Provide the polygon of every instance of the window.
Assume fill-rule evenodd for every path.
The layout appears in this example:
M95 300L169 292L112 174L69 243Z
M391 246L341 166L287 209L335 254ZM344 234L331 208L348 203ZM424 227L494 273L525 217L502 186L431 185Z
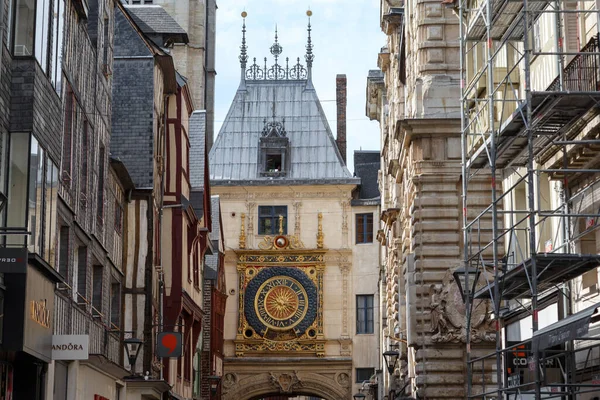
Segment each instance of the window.
M105 157L105 148L102 144L100 147L99 156L98 163L99 161L99 174L97 192L97 215L98 221L101 225L103 223L104 211L104 181Z
M35 28L35 0L16 0L15 13L13 24L14 24L14 41L13 54L16 56L29 56L33 55L34 36Z
M112 55L112 49L109 32L110 22L109 18L105 14L103 21L103 72L107 77L111 72L110 67L110 63Z
M541 30L540 21L539 19L533 23L533 51L536 52L541 52L542 50L542 43Z
M117 200L115 200L115 225L114 223L116 233L119 235L123 234L122 233L123 215L123 209Z
M63 47L64 19L65 20L65 0L54 0L53 11L52 44L51 76L50 77L57 92L60 96L62 87L62 69Z
M86 305L87 295L87 275L88 277L87 268L87 246L79 246L77 253L77 289L78 295L76 301L80 304Z
M365 214L356 214L356 243L373 243L373 213L367 213Z
M8 35L9 41L14 40L12 49L14 56L23 56L28 57L34 55L43 71L47 73L50 62L49 56L51 44L53 54L57 54L62 51L62 30L64 26L64 0L62 0L62 11L58 1L51 10L51 0L10 0L9 5L9 21L10 27ZM54 37L50 44L50 36ZM61 34L57 36L59 29ZM51 74L55 73L53 68Z
M89 147L88 131L89 127L88 121L84 120L82 135L81 140L81 159L80 182L80 208L85 209L87 206L88 201L87 197L88 193L88 169Z
M70 189L72 177L72 164L73 144L74 128L76 124L76 108L77 106L74 94L70 86L67 85L65 96L64 134L63 137L62 162L62 173L61 177L63 185Z
M267 154L266 157L266 169L265 167L266 172L279 172L283 170L282 167L282 155L280 154Z
M374 330L373 305L374 297L373 295L357 295L356 302L357 321L356 334L372 334Z
M55 223L57 192L54 187L57 171L56 167L48 157L46 151L40 146L35 137L28 133L11 133L10 137L9 168L8 173L9 185L6 226L14 228L18 228L32 232L27 239L20 235L11 235L6 238L6 244L20 246L27 245L30 252L36 253L45 259L51 266L55 265L54 258Z
M111 285L111 316L110 320L111 324L111 329L118 330L120 329L120 320L121 298L121 287L120 283L113 278Z
M35 47L35 57L39 62L44 72L47 72L48 62L50 26L50 0L37 0L36 8L35 12L36 18Z
M93 289L92 298L93 314L101 316L102 312L103 292L103 275L104 269L102 265L93 265L92 288Z
M58 271L62 275L68 283L69 278L68 276L69 256L69 226L63 226L60 228L59 245L59 250Z
M362 383L365 381L369 381L374 374L374 368L356 368L356 383Z
M258 206L259 218L258 235L270 235L279 233L280 227L280 217L283 217L282 222L283 234L287 234L287 206Z

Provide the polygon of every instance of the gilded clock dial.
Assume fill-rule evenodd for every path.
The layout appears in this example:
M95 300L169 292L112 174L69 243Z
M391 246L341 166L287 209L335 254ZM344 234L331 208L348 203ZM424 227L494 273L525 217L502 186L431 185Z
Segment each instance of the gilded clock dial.
M259 287L255 301L255 307L256 313L262 323L271 329L276 330L283 330L292 329L302 321L307 312L307 293L303 286L296 280L287 276L276 276L267 280Z

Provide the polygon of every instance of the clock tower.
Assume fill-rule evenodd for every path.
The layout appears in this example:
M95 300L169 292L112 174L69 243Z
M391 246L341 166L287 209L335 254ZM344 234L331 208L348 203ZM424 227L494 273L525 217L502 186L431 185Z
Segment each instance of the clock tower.
M277 34L270 50L273 60L271 66L247 55L245 19L240 59L241 80L229 111L209 155L211 192L220 196L225 240L224 271L228 295L225 312L223 374L220 387L222 400L253 400L272 397L310 396L328 400L349 400L365 381L373 383L380 355L377 351L379 248L374 240L379 217L377 193L366 192L366 202L357 198L361 187L360 168L354 177L345 165L345 146L336 143L312 81L313 58L310 21L303 65L300 58L285 58ZM336 79L340 99L344 97L344 75ZM374 173L368 176L370 184L377 181L378 161ZM346 118L341 101L338 118Z
M280 234L276 236L265 236L256 250L237 250L239 281L239 320L238 331L235 343L237 356L252 354L286 352L324 356L323 315L323 273L325 269L325 249L306 249L298 236Z

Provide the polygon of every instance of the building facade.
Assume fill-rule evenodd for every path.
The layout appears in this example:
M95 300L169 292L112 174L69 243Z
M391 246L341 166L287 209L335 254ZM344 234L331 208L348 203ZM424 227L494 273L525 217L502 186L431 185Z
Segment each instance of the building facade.
M357 379L369 381L378 367L376 326L377 314L374 299L377 293L378 263L378 246L372 243L377 225L378 201L364 202L357 191L361 181L349 173L345 164L345 76L338 75L338 137L334 139L312 83L313 59L310 22L305 63L279 63L283 48L276 38L271 50L274 62L270 68L249 60L245 39L246 27L244 19L241 53L241 81L227 117L209 155L212 191L220 197L225 244L224 267L227 296L224 325L224 373L220 388L223 399L247 399L302 395L328 399L350 399L359 386Z
M387 36L387 42L378 55L379 70L370 71L367 81L366 115L381 122L381 169L379 178L382 228L377 235L383 247L382 306L385 314L382 320L382 350L393 350L392 346L399 346L399 361L391 375L384 374L384 394L391 398L416 397L429 399L444 398L463 398L467 389L465 359L466 324L465 309L458 287L454 283L452 272L465 263L463 259L461 181L461 132L459 40L459 21L453 10L438 2L398 1L381 1L381 29ZM493 345L487 302L477 307L482 315L472 326L473 348L485 352ZM471 186L476 201L486 201L490 177L480 176L481 186Z
M7 200L2 215L2 251L19 251L18 268L3 269L3 315L16 329L3 324L2 357L2 398L71 399L96 396L113 398L123 391L122 379L127 373L122 364L122 347L120 343L122 267L121 259L122 209L125 203L125 192L132 187L127 173L109 158L109 151L112 82L110 76L112 61L114 6L112 0L89 3L78 1L30 2L4 1L0 3L0 79L2 152L0 166L2 173L2 192ZM87 354L76 357L52 354L53 342L84 334L88 348Z
M479 363L495 364L495 370L482 375L480 365L472 364L473 375L482 377L468 380L473 396L492 391L496 397L551 398L571 396L580 399L595 399L600 391L600 383L595 372L600 368L597 342L600 332L598 321L598 268L600 261L598 242L598 183L599 171L598 134L600 127L597 104L600 97L599 48L599 26L600 10L598 2L561 3L554 7L524 3L516 13L506 2L497 3L487 19L476 17L477 10L488 9L488 1L469 3L453 2L465 28L461 37L463 85L462 102L464 156L463 160L464 204L474 210L465 216L466 265L490 277L486 285L475 292L475 300L491 299L497 319L496 351ZM469 189L481 185L473 176L489 176L499 187L488 185L490 195L485 202L473 197Z
M150 390L156 398L192 398L199 375L194 373L194 357L202 329L202 288L205 252L210 251L211 208L208 178L203 181L199 191L193 194L191 183L198 173L190 161L193 151L206 152L206 142L191 142L193 125L189 122L193 115L194 105L188 81L176 71L174 61L163 45L187 41L187 33L160 7L125 7L119 4L115 45L115 81L114 102L118 110L113 119L113 154L128 167L136 186L127 209L126 283L124 301L126 316L123 327L130 337L143 340L143 347L136 361L135 370L148 376L147 384L137 381L135 387L128 386L128 395L145 396ZM173 332L179 337L183 351L178 358L159 358L156 352L160 332ZM199 174L205 175L206 165L201 163Z

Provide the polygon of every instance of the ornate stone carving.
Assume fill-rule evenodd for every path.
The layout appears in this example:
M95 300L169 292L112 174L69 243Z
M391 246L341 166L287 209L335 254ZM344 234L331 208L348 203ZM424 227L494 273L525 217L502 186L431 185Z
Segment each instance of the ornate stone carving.
M288 249L293 250L300 249L304 249L305 247L302 241L295 235L281 235L277 237L269 236L263 237L263 241L258 244L258 247L262 250L281 250ZM279 246L276 242L277 239L283 237L287 240L285 246ZM279 229L282 231L282 228Z
M237 379L238 381L237 375L233 373L228 373L224 375L223 382L222 381L223 392L226 393L237 384Z
M432 341L441 343L452 342L456 343L461 342L466 342L466 310L459 291L454 282L451 269L446 274L441 285L431 285L430 290L431 334L433 332ZM490 318L490 305L488 301L480 300L475 300L472 306L471 321L471 342L495 341L495 334L492 328L492 322ZM481 286L484 284L480 281L477 286Z
M321 212L319 212L318 215L318 231L316 237L317 243L317 247L318 249L322 249L324 245L324 236L322 222L323 216Z
M350 264L340 264L340 270L342 274L342 338L346 338L349 336L348 333L348 289L349 285L348 281L348 277L350 269Z
M340 373L335 378L337 383L342 387L346 388L350 386L350 378L348 374L344 373Z
M239 248L241 249L245 249L246 247L246 243L245 224L245 215L243 212L241 215L241 225L239 239Z
M295 236L300 237L301 233L301 221L300 210L302 205L302 201L294 201L293 204L294 211L295 217L295 221L294 232Z
M272 384L283 393L290 393L295 388L301 387L301 382L295 370L293 373L284 373L276 375L270 372L270 379Z
M342 248L348 248L348 229L349 231L348 222L348 210L350 206L350 200L345 199L340 202L340 204L342 208Z

